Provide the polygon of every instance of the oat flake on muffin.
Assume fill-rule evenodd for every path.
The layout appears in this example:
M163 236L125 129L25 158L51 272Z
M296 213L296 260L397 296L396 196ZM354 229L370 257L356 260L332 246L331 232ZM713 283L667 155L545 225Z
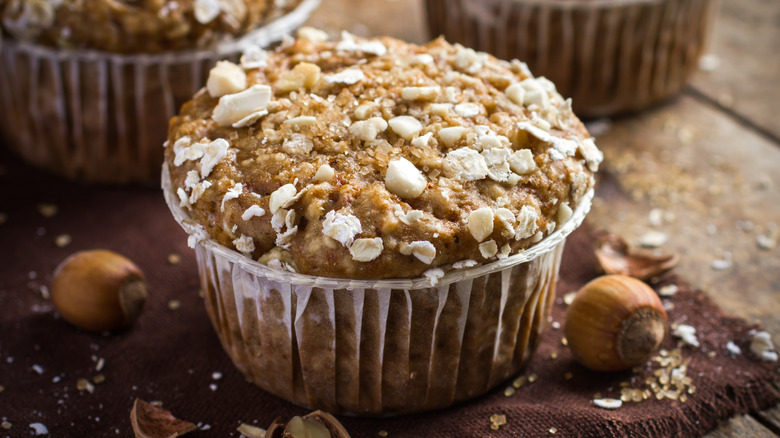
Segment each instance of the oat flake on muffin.
M454 268L501 259L532 246L565 222L594 182L593 175L603 157L579 120L571 113L571 102L562 98L546 78L534 78L521 61L507 62L439 39L420 47L390 38L362 39L344 32L340 41L326 42L321 33L308 30L271 53L254 50L244 56L241 66L223 62L212 70L206 86L172 119L165 155L179 200L202 230L191 243L208 236L267 265L324 277L373 278L418 277L439 268Z

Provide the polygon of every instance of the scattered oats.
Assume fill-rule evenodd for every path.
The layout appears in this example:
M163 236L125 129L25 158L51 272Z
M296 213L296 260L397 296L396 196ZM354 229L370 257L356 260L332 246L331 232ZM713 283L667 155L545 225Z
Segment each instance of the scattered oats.
M504 391L504 396L506 397L510 397L512 396L516 393L516 389L514 387L510 386L508 387L506 387Z
M366 120L358 121L354 122L349 128L350 133L360 140L365 141L372 141L376 140L378 134L385 131L388 126L388 122L381 117L373 117Z
M602 398L604 399L593 399L592 402L598 407L605 409L617 409L621 407L623 403L620 399Z
M560 322L556 321L552 321L551 324L552 329L554 329L556 330L561 328L561 326Z
M736 345L733 341L729 341L726 345L726 349L733 355L740 355L742 351L740 347Z
M727 259L723 259L713 260L711 264L711 268L715 270L725 270L730 268L731 266L731 261Z
M284 123L289 125L299 127L306 127L315 125L316 121L316 117L312 116L297 116L299 117L294 117L287 120Z
M279 209L288 207L296 199L297 190L293 184L285 184L270 194L269 209L272 214L275 214Z
M357 68L349 68L337 73L326 76L325 80L330 83L339 83L343 84L350 85L357 83L365 79L365 75L361 69Z
M357 52L361 52L378 56L383 56L387 51L387 49L381 41L373 40L356 42L353 35L343 30L341 36L342 40L336 45L336 50L340 51Z
M41 435L46 435L49 433L48 429L44 424L37 422L35 423L30 423L29 426L32 429L36 436Z
M259 427L254 426L244 423L242 423L236 430L243 436L247 438L264 438L265 436L266 430Z
M670 297L675 295L679 290L679 289L678 285L674 284L669 284L662 287L658 289L658 294L663 297Z
M94 384L100 384L104 382L105 382L106 379L104 374L99 374L95 376L94 375L93 380Z
M768 235L761 234L756 236L756 243L759 249L768 251L774 249L776 245L776 239Z
M523 86L519 83L513 83L505 89L505 93L510 100L517 105L522 106L524 102L525 90Z
M105 359L103 358L99 358L96 363L95 370L99 372L102 371L105 365Z
M33 371L34 371L39 375L45 374L44 373L45 371L43 367L37 364L34 364L32 367Z
M225 203L230 200L238 198L243 192L243 183L237 183L229 189L226 192L222 200L221 205L221 211L224 212L225 210Z
M2 421L0 424L0 428L4 429L5 430L10 430L12 427L12 423L11 423L7 421Z
M520 388L528 382L528 377L526 376L519 376L512 382L512 386L516 389Z
M173 311L177 310L182 307L180 306L182 305L181 301L177 299L173 299L168 302L168 308Z
M57 205L53 204L41 203L43 204L38 204L37 208L39 212L43 217L48 218L55 216L58 212L58 208Z
M557 432L557 428L553 427L551 427L548 429L548 433L551 435L555 435Z
M411 254L421 261L426 264L431 264L436 256L436 248L431 242L427 241L412 241L410 245Z
M230 145L227 140L220 138L212 141L204 146L203 147L203 153L199 165L200 171L202 178L207 178L213 169L225 156ZM211 185L210 181L207 187Z
M419 148L423 148L428 145L429 142L433 135L433 134L434 133L430 132L428 133L423 135L415 138L411 141L412 146Z
M775 362L777 359L777 353L772 354L774 349L774 345L772 341L771 336L768 332L764 331L754 332L751 342L750 347L751 352L764 360ZM765 353L771 353L768 355Z
M490 421L491 423L490 428L493 430L497 430L502 426L507 424L506 417L505 415L501 414L492 414L490 417Z
M388 432L384 430L380 430L377 435L383 438L386 438L388 436Z
M685 344L695 347L700 347L700 344L696 336L696 331L695 327L688 325L682 324L678 324L674 329L672 334L677 337L681 339Z
M216 371L212 373L211 378L214 380L220 380L223 376L221 372Z
M91 394L93 394L95 389L94 386L88 379L84 378L81 378L77 380L76 386L79 391L86 391Z
M439 268L433 268L423 272L423 276L429 279L431 286L435 286L444 275L444 271Z
M350 247L349 250L353 260L361 262L368 262L377 258L383 250L383 243L382 238L378 237L373 238L360 238L355 240Z
M528 382L530 383L534 383L538 378L538 376L534 373L533 373L528 376Z
M479 245L479 250L482 256L486 259L488 259L496 255L498 251L498 247L496 241L491 239L491 240L484 242Z
M715 351L711 351L707 353L707 356L710 358L714 358L718 355L717 354Z
M517 215L517 226L515 230L515 240L519 240L534 236L538 228L537 221L539 218L539 213L535 207L528 205L524 205ZM539 237L541 240L541 235Z
M658 208L654 208L649 212L648 217L648 222L650 226L657 227L663 225L664 219L664 211Z
M566 293L563 297L563 301L567 306L572 304L576 296L577 292L578 291L574 291L572 292Z
M443 170L446 176L456 179L463 182L478 180L485 178L489 172L487 164L483 156L473 149L465 147L448 152L443 161Z
M209 384L209 389L213 392L215 392L218 388L218 386L216 384L212 383L213 384Z
M232 241L232 242L236 249L240 252L244 254L249 255L253 253L255 249L254 239L250 236L246 235L242 235ZM297 231L297 227L293 227L294 231L291 229L287 229L293 234Z
M705 54L699 58L698 66L701 71L707 72L711 72L715 70L720 66L721 62L720 58L714 54Z
M479 263L474 260L466 259L453 263L451 268L456 269L463 269L472 267L477 265Z
M404 199L413 199L421 195L427 185L427 181L420 170L416 168L414 164L404 158L400 158L389 162L385 178L385 185L390 192ZM392 128L392 123L394 119L390 122Z
M554 351L550 353L550 359L554 360L557 359L558 355L558 353Z
M412 65L423 65L430 64L434 62L434 58L432 55L428 54L418 54L411 58L410 63Z
M55 237L55 245L60 248L63 248L67 246L72 242L72 237L68 234L62 234Z
M244 50L240 60L241 67L247 70L262 67L266 67L267 63L268 52L262 49L258 46L249 46Z
M650 231L640 236L639 241L640 246L647 248L656 248L661 246L667 242L668 238L668 234L658 231Z
M213 21L221 12L220 4L219 0L195 0L193 7L193 12L197 21L202 24L207 24Z
M305 135L296 133L285 139L282 146L282 150L289 155L308 155L312 150L314 146L313 141Z
M564 346L568 346L568 341L566 337L562 337L561 342L562 345Z
M178 265L181 261L181 257L179 254L173 253L168 255L167 260L169 264L174 265Z
M247 88L247 81L246 74L240 66L228 61L218 61L214 67L210 70L206 87L211 97L220 97L224 95L236 93Z
M352 244L355 235L362 232L362 227L358 218L353 215L338 213L332 210L327 213L323 222L323 233L328 236L341 243L343 246L348 247Z

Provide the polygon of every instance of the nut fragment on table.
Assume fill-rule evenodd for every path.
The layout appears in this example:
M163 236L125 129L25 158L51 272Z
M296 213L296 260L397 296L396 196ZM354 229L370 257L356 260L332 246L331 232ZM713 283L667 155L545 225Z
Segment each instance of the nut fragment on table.
M679 255L675 253L662 255L659 256L632 251L624 240L618 236L606 233L600 236L597 240L595 247L595 254L598 261L604 271L609 274L615 274L628 275L643 280L648 280L669 271L679 263Z
M96 331L116 330L125 326L136 319L143 309L147 296L147 289L143 274L137 266L128 259L114 252L103 250L80 251L67 258L56 268L51 286L51 298L55 307L67 321L85 330Z
M178 437L190 432L198 430L198 428L195 424L175 418L168 410L155 406L140 399L136 399L130 414L131 425L136 438L173 438Z

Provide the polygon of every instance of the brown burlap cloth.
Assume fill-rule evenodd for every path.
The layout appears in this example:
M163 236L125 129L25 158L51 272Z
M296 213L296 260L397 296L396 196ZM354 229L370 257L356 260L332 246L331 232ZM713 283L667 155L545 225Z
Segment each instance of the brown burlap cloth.
M276 416L288 417L306 412L247 383L222 350L199 297L194 253L186 245L186 235L173 220L158 190L84 187L36 172L0 150L0 163L4 170L0 178L0 211L8 216L0 228L0 356L0 420L12 423L11 429L0 428L0 437L31 436L30 423L43 423L53 437L133 436L128 417L134 399L157 400L180 418L200 424L205 430L191 436L237 437L236 427L242 422L266 427ZM541 345L522 374L539 376L509 397L503 393L511 381L477 399L446 410L419 415L374 419L341 418L353 437L375 437L384 429L389 437L546 436L696 436L716 427L719 420L738 414L764 409L780 402L776 381L776 364L761 363L749 353L749 323L726 316L706 295L676 278L666 278L665 283L676 282L681 289L671 300L670 321L696 326L701 348L684 347L683 358L691 360L687 374L697 390L684 403L668 399L626 403L614 412L598 408L590 402L598 392L604 397L620 397L621 381L640 388L646 376L652 375L653 362L641 373L598 374L577 365L561 341L563 329L548 328ZM49 284L55 266L74 251L98 247L115 250L136 261L146 274L150 291L146 310L134 326L118 334L104 335L81 332L57 316L50 301L43 297L40 288ZM586 225L568 239L561 274L559 297L598 275L591 248L592 234ZM102 374L106 379L90 392L77 390L77 380ZM56 203L59 213L46 219L38 210L39 203ZM489 428L491 414L505 414L507 423L495 432ZM565 307L560 297L553 311L553 321L563 323ZM73 242L62 249L54 244L56 236L70 234ZM731 339L744 351L732 357L724 347ZM181 254L180 264L167 262L169 254ZM668 338L663 347L673 349L677 341ZM181 307L173 311L170 300L180 300Z

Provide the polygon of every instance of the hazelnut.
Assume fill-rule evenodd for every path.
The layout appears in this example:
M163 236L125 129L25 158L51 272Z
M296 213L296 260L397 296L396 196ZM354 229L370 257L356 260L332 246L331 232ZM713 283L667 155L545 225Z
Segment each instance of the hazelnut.
M658 348L663 340L667 330L667 315L660 300L654 291L642 281L623 275L607 275L592 280L578 291L567 311L565 325L565 335L574 358L583 365L595 371L620 371L645 363Z
M70 323L85 330L94 331L116 330L127 325L140 315L147 297L147 289L142 272L134 263L119 254L105 250L90 250L78 252L68 257L56 268L51 286L51 297L54 305L62 316Z

